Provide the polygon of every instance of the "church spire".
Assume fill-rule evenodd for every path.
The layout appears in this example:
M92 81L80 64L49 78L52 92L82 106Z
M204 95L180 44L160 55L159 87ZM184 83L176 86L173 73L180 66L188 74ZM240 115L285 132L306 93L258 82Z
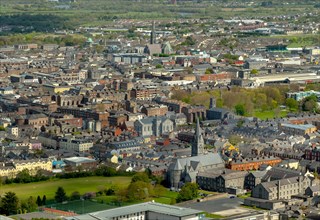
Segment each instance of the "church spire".
M155 25L155 21L153 21L152 24L152 28L150 38L150 44L156 44L156 38Z
M204 140L202 134L202 132L199 121L199 118L197 117L196 127L195 131L194 140L192 144L192 149L191 156L196 156L204 154Z

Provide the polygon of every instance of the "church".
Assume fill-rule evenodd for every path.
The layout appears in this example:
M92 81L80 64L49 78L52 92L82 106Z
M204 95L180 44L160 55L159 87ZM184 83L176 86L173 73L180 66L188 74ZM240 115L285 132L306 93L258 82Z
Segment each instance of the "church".
M219 153L205 153L204 145L204 141L201 129L199 123L199 118L197 121L195 132L195 137L192 146L191 153L191 157L181 158L175 158L169 166L167 176L170 187L179 188L186 182L196 182L196 177L199 172L203 172L210 171L218 169L223 169L225 166L225 164Z

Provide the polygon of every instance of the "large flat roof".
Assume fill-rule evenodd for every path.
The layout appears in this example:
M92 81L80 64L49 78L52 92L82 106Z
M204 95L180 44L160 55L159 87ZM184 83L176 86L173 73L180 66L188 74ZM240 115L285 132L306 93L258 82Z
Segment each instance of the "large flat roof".
M74 216L67 219L72 220L94 220L101 219L108 220L114 218L112 217L117 217L125 215L127 215L139 212L146 212L148 211L155 212L171 216L179 217L183 217L198 214L202 212L203 211L187 208L174 206L172 205L167 205L154 202L145 202L147 203L143 203L127 206L121 207L113 209L96 212L78 216Z

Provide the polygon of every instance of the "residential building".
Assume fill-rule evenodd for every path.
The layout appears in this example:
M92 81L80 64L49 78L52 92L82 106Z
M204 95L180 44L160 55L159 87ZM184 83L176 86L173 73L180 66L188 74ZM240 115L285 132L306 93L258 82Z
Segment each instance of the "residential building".
M262 164L266 164L272 166L274 166L280 163L282 160L279 158L271 156L266 157L249 158L241 159L237 159L230 162L229 163L226 167L232 170L244 170L248 171L253 170L259 170L259 169Z
M47 159L36 159L32 160L14 160L8 163L6 163L2 166L0 168L0 176L3 177L15 178L18 173L25 169L29 170L30 175L36 175L39 170L43 170L51 172L52 170L52 161Z
M247 172L243 171L232 171L234 172L226 171L222 171L220 170L216 172L209 172L211 171L198 173L197 178L196 176L197 183L201 189L212 191L224 192L228 192L229 188L232 189L243 189L244 187L245 178L247 174Z
M63 149L67 150L71 150L79 152L89 151L90 148L93 147L93 141L91 140L82 139L68 138L62 138L59 143L60 148Z
M168 107L164 105L157 105L159 106L153 105L155 106L143 106L141 110L141 113L143 113L148 116L164 116L168 111Z
M313 133L317 131L317 127L311 124L297 124L279 123L278 127L280 131L285 132L283 133L294 135L304 135Z
M266 173L267 172L265 169L264 171L260 171L250 172L246 175L244 184L244 188L247 189L251 190L257 185L261 183L263 177Z
M252 191L252 197L262 199L268 200L272 200L291 199L292 195L304 194L306 189L310 186L312 185L312 181L309 177L299 176L298 177L294 177L277 180L272 181L268 182L263 182L254 187Z

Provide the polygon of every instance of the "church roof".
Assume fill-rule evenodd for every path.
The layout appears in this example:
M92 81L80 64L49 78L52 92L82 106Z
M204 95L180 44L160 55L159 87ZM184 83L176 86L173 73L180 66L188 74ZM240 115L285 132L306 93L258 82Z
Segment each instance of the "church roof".
M206 166L218 164L223 164L224 162L219 153L208 153L208 154L195 156L191 157L177 159L175 162L173 162L171 170L183 170L183 167L192 165L195 162L201 162L202 167L203 166Z

